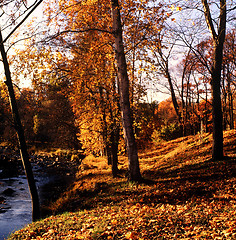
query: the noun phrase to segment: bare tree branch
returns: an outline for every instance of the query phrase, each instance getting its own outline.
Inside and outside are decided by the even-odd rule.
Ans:
[[[5,43],[16,30],[20,27],[33,12],[42,2],[44,0],[39,0],[38,2],[36,1],[32,6],[32,8],[27,14],[21,21],[21,22],[16,25],[15,27],[2,42],[1,44]]]
[[[214,41],[217,39],[217,34],[214,28],[213,22],[210,11],[209,6],[207,2],[207,0],[202,0],[202,5],[203,3],[205,17],[210,31],[213,37]]]

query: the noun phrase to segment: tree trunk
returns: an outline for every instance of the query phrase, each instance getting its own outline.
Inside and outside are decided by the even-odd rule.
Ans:
[[[170,89],[172,102],[177,116],[178,118],[179,123],[181,124],[182,118],[181,120],[181,115],[179,111],[179,107],[175,93],[171,76],[169,72],[169,61],[168,57],[164,57],[163,53],[161,49],[162,48],[158,48],[158,52],[162,62],[162,64],[158,64],[161,66],[162,73],[163,72],[165,77],[167,78]]]
[[[231,82],[229,68],[228,66],[227,71],[227,85],[228,101],[229,117],[229,123],[231,131],[233,128],[234,130],[234,126],[233,111],[233,95],[231,89]]]
[[[205,84],[206,90],[205,88],[206,93],[205,102],[205,112],[204,117],[205,127],[205,131],[207,134],[209,130],[208,127],[208,91],[207,84]]]
[[[178,118],[179,123],[181,124],[181,115],[179,111],[179,107],[175,93],[171,77],[169,72],[168,63],[167,61],[166,66],[165,75],[168,81],[170,89],[172,102],[177,116]]]
[[[0,31],[0,47],[5,73],[6,79],[5,83],[7,86],[11,108],[15,128],[17,132],[17,134],[19,145],[21,157],[25,172],[27,179],[32,201],[32,220],[34,221],[39,219],[40,217],[40,208],[38,194],[30,162],[25,139],[24,135],[24,131],[21,122],[19,114],[17,105],[14,91],[8,62],[6,53],[4,48],[1,30]]]
[[[119,137],[119,129],[113,129],[111,133],[111,144],[112,160],[112,173],[113,177],[117,177],[118,173],[119,169],[118,171],[118,153],[117,155],[118,151]]]
[[[217,67],[216,67],[219,63],[219,59],[216,58],[218,54],[216,54],[214,64],[214,66],[212,70],[212,84],[211,82],[212,90],[212,100],[213,114],[212,112],[213,118],[213,149],[212,156],[213,160],[219,160],[223,158],[223,117],[221,103],[221,95],[220,88],[221,72],[221,68],[217,69]]]
[[[105,150],[108,163],[108,165],[110,165],[112,164],[112,160],[110,148],[110,144],[108,138],[108,130],[106,116],[106,108],[103,93],[103,89],[100,85],[99,87],[99,90],[101,102],[102,114],[102,133],[103,141],[105,146]]]
[[[112,9],[113,25],[113,33],[115,40],[115,52],[118,70],[118,78],[120,91],[120,95],[121,111],[123,128],[125,140],[126,140],[128,156],[129,164],[129,179],[132,181],[137,181],[141,180],[141,176],[139,164],[136,144],[134,135],[130,104],[129,97],[129,81],[127,71],[127,66],[125,57],[123,41],[122,34],[122,28],[120,14],[120,9],[119,5],[118,0],[111,0]]]
[[[211,16],[210,9],[207,0],[202,0],[202,4],[203,4],[206,21],[209,29],[211,33],[214,46],[213,65],[211,70],[211,74],[212,102],[213,111],[212,109],[213,125],[213,139],[212,160],[220,160],[224,157],[223,154],[223,116],[222,112],[221,93],[221,74],[223,54],[223,47],[225,39],[226,27],[226,0],[220,0],[220,12],[219,19],[218,34],[215,30],[212,17]]]

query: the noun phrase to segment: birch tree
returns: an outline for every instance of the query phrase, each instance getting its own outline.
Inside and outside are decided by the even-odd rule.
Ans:
[[[111,0],[112,10],[113,29],[113,33],[115,40],[115,52],[118,70],[118,77],[120,93],[120,100],[122,119],[123,127],[127,148],[129,164],[129,179],[132,181],[137,181],[141,180],[141,176],[138,157],[137,147],[134,134],[133,127],[130,104],[129,95],[129,80],[127,71],[127,67],[124,49],[123,39],[122,32],[122,27],[120,13],[120,6],[118,0]]]

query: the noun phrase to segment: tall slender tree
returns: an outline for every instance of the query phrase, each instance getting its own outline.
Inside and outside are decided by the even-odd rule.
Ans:
[[[213,59],[213,64],[211,70],[211,77],[212,97],[212,101],[213,113],[212,111],[213,119],[213,139],[212,160],[219,160],[223,158],[223,124],[222,126],[223,120],[221,100],[221,75],[223,55],[223,48],[225,40],[226,30],[226,0],[220,0],[220,5],[219,22],[218,29],[216,30],[211,14],[209,4],[207,0],[202,0],[202,3],[204,10],[206,22],[210,31],[213,43],[214,48]]]
[[[115,40],[115,52],[118,70],[118,77],[120,93],[120,101],[122,117],[123,129],[127,146],[128,157],[129,163],[129,179],[132,181],[137,181],[141,180],[141,176],[139,164],[137,148],[134,135],[132,118],[130,105],[129,94],[129,80],[127,71],[127,67],[124,49],[123,39],[122,32],[122,27],[120,13],[120,6],[118,0],[111,0],[112,11],[113,29],[113,33]]]
[[[14,122],[14,126],[17,132],[17,135],[19,143],[22,162],[25,170],[25,172],[28,182],[30,192],[32,201],[32,217],[33,221],[34,221],[40,218],[40,210],[39,199],[37,190],[32,170],[27,149],[27,147],[25,139],[24,132],[19,114],[17,105],[13,86],[11,78],[11,75],[6,53],[4,46],[3,41],[1,30],[0,31],[0,49],[3,63],[5,72],[6,79],[5,83],[7,87],[8,91],[11,108],[13,118]]]
[[[3,3],[2,7],[4,6],[12,8],[10,14],[15,25],[5,38],[3,40],[2,33],[2,29],[0,26],[0,50],[4,67],[5,75],[6,79],[5,83],[7,87],[9,96],[9,100],[11,108],[12,115],[14,122],[14,126],[16,130],[18,139],[21,157],[28,183],[32,201],[32,220],[34,221],[40,218],[40,207],[38,194],[34,178],[33,173],[30,162],[25,139],[24,132],[21,122],[14,91],[11,75],[9,64],[4,46],[4,44],[17,29],[23,24],[39,5],[43,0],[37,0],[32,5],[28,6],[23,2],[22,2],[2,1]],[[15,18],[22,19],[17,23],[15,22]],[[5,16],[4,10],[0,17]],[[21,7],[25,8],[24,10],[20,11]],[[14,25],[12,24],[8,25],[4,27]]]

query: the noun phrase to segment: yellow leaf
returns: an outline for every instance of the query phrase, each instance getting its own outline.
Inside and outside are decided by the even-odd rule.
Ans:
[[[175,10],[175,6],[173,5],[171,5],[171,10],[174,11]]]
[[[112,225],[116,225],[117,224],[117,220],[116,219],[112,219],[111,222]]]
[[[137,232],[134,231],[126,233],[125,237],[126,239],[133,240],[138,239],[138,235]]]

